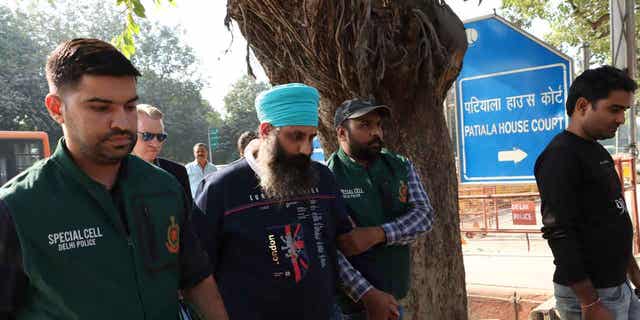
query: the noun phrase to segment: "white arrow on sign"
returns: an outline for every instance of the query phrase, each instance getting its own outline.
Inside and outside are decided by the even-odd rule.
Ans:
[[[518,163],[525,159],[528,155],[528,154],[524,152],[524,151],[517,148],[512,149],[514,150],[508,151],[502,151],[498,152],[498,161],[500,162],[504,162],[513,161],[514,163]]]

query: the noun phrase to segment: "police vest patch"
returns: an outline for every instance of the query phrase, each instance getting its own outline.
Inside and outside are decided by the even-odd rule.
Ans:
[[[407,203],[408,199],[408,188],[407,184],[403,181],[400,181],[399,194],[399,201],[402,203]]]
[[[179,252],[180,243],[179,240],[180,227],[175,221],[175,217],[171,215],[170,219],[171,223],[168,228],[167,233],[167,238],[166,247],[169,252],[175,254]]]

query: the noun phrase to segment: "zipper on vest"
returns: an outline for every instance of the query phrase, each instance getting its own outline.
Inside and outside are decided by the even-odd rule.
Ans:
[[[147,232],[147,239],[149,247],[149,253],[153,262],[157,261],[158,259],[157,245],[156,243],[155,230],[152,219],[151,219],[148,208],[144,205],[144,216],[145,228]]]
[[[141,292],[141,284],[138,277],[138,270],[135,257],[135,246],[130,236],[127,236],[127,242],[131,256],[132,261],[134,268],[134,277],[136,284],[136,290],[141,308],[142,310],[143,318],[146,319],[146,314],[144,305]]]

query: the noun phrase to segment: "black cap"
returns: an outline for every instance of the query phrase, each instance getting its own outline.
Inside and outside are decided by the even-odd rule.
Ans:
[[[337,127],[341,125],[345,120],[350,119],[357,118],[367,114],[373,111],[380,111],[382,116],[387,116],[387,117],[391,115],[391,109],[387,106],[382,104],[378,104],[371,100],[350,99],[343,102],[337,109],[334,116],[334,126]]]

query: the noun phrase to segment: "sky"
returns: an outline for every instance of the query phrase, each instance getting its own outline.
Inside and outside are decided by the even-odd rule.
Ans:
[[[215,109],[223,113],[223,98],[234,82],[247,73],[247,69],[245,61],[246,49],[246,42],[236,25],[230,32],[224,25],[224,20],[226,13],[226,0],[177,0],[177,7],[148,8],[148,18],[170,25],[180,24],[186,31],[186,43],[193,47],[201,63],[203,71],[209,82],[209,86],[204,89],[202,93]],[[501,7],[503,0],[483,0],[481,5],[478,5],[478,0],[447,0],[446,2],[463,21],[469,19],[490,14]],[[268,81],[258,62],[253,58],[252,67],[259,81]],[[541,37],[548,29],[540,24],[534,24],[534,35]]]

